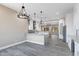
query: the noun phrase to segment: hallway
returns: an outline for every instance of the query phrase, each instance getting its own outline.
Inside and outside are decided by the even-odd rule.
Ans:
[[[22,44],[8,48],[0,51],[0,56],[70,56],[71,54],[71,52],[70,52],[68,47],[66,43],[65,43],[61,40],[56,39],[56,38],[54,35],[52,39],[51,38],[48,45],[46,46],[36,44],[28,42],[26,42]]]

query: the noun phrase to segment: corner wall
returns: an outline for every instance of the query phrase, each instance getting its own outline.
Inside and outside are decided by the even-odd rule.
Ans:
[[[26,20],[19,19],[18,20],[16,16],[17,14],[15,11],[8,8],[4,6],[0,5],[0,48],[11,44],[15,44],[14,43],[26,40],[25,35],[28,30],[28,24]]]
[[[67,43],[69,38],[68,37],[72,35],[74,35],[74,31],[73,24],[74,24],[73,19],[73,11],[72,11],[68,13],[67,13],[65,17],[66,29],[66,31]]]

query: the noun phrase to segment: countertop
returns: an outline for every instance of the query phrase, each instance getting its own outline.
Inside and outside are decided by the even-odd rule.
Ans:
[[[49,34],[45,32],[44,32],[37,32],[33,33],[29,33],[27,34],[36,35],[41,35],[39,36],[44,35],[42,36],[47,35]]]

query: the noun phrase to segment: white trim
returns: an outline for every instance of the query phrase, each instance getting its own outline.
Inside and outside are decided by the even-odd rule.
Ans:
[[[34,43],[35,44],[44,45],[44,43],[40,43],[33,41],[25,40],[28,42]]]
[[[25,42],[29,42],[37,44],[38,44],[40,43],[33,42],[26,40],[18,42],[5,46],[1,47],[0,46],[0,50],[2,50],[13,46],[21,44]],[[45,44],[41,44],[39,45],[43,45]]]
[[[0,50],[2,50],[13,46],[24,43],[25,42],[27,41],[25,40],[23,41],[14,43],[3,47],[0,47]]]

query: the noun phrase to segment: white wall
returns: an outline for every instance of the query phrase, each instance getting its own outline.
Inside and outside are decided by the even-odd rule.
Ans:
[[[36,21],[36,31],[41,31],[40,22]]]
[[[73,16],[74,21],[72,22],[74,22],[74,26],[75,34],[76,36],[76,29],[79,30],[79,4],[75,4],[74,9],[74,18]]]
[[[36,28],[36,31],[41,31],[40,24],[40,19],[36,18],[34,19],[33,17],[30,21],[29,28],[29,30],[33,30],[33,22],[35,19],[36,22],[36,26],[35,24]]]
[[[29,29],[29,30],[33,30],[33,20],[30,20]]]
[[[68,45],[71,51],[71,36],[76,36],[76,30],[79,30],[79,4],[75,4],[75,7],[74,5],[73,11],[69,12],[66,16],[66,20],[67,32],[67,39]],[[79,44],[75,42],[75,55],[79,55],[79,49],[78,51],[79,47]]]
[[[74,32],[73,23],[74,25],[73,20],[73,11],[70,11],[70,12],[66,14],[65,18],[66,30],[66,41],[67,43],[70,39],[69,36],[74,35]]]
[[[59,22],[59,39],[63,39],[63,29],[62,30],[61,27],[61,22],[62,24],[62,28],[63,28],[64,24],[64,20],[62,19],[60,19]],[[61,32],[62,31],[62,34]]]
[[[73,12],[73,30],[74,28],[73,34],[76,35],[76,30],[79,30],[79,3],[77,3],[74,5]]]
[[[26,33],[28,29],[27,25],[28,27],[28,25],[25,20],[19,19],[17,19],[16,14],[16,12],[15,11],[1,5],[0,6],[0,48],[8,45],[13,44],[17,42],[24,41],[25,39],[25,31]]]
[[[74,35],[73,22],[73,10],[70,10],[72,11],[68,11],[70,12],[66,14],[65,17],[66,30],[66,42],[67,42],[70,49],[71,51],[71,40],[72,40],[71,36]]]
[[[74,35],[76,35],[76,30],[79,30],[79,3],[77,3],[76,5],[75,3],[74,10],[73,20],[74,24],[73,26],[74,28]],[[75,55],[78,56],[79,56],[79,43],[75,42]],[[77,38],[77,40],[78,40],[78,39]]]

